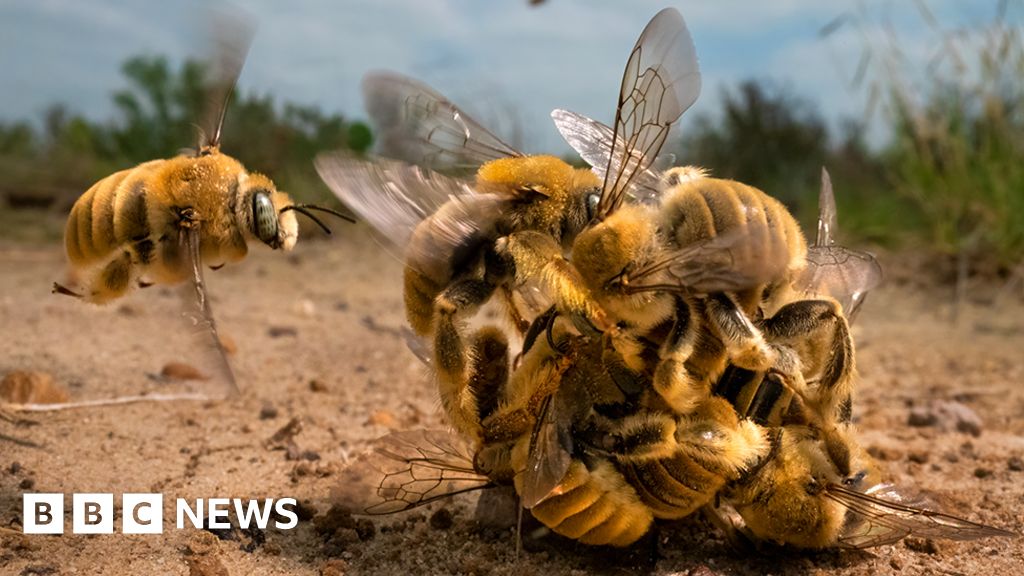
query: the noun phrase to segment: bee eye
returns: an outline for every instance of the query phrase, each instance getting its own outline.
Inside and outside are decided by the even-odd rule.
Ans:
[[[861,471],[854,475],[843,478],[842,483],[846,486],[855,487],[859,485],[867,475],[867,471]]]
[[[255,192],[252,197],[253,233],[262,241],[270,245],[276,241],[278,233],[278,225],[277,214],[271,201],[269,195],[264,192]]]
[[[601,195],[597,192],[590,192],[586,197],[586,203],[587,215],[588,219],[593,219],[598,207],[600,200]]]

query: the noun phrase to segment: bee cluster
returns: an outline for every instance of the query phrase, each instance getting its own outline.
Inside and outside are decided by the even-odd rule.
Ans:
[[[553,531],[588,544],[627,546],[647,533],[655,519],[679,519],[703,510],[731,536],[812,548],[879,545],[912,534],[965,540],[1009,533],[940,513],[882,483],[850,424],[856,360],[849,325],[867,292],[881,280],[877,262],[868,254],[832,244],[836,210],[826,173],[823,178],[818,236],[810,247],[787,208],[766,193],[745,184],[711,177],[699,167],[653,168],[671,127],[697,98],[701,83],[694,44],[679,12],[667,8],[651,19],[628,56],[612,127],[562,109],[551,113],[557,128],[591,168],[576,168],[553,156],[523,154],[498,138],[441,95],[415,80],[391,73],[368,74],[362,87],[384,157],[368,159],[344,153],[326,153],[317,158],[318,173],[341,200],[399,248],[404,262],[404,298],[414,346],[431,368],[451,431],[411,431],[391,435],[346,471],[348,483],[369,488],[361,508],[368,513],[396,512],[470,489],[500,484],[513,485],[523,507]],[[92,302],[114,301],[136,287],[184,282],[192,287],[196,304],[188,316],[207,328],[228,378],[233,381],[205,291],[203,269],[243,259],[250,241],[289,251],[298,240],[297,211],[329,230],[310,211],[349,216],[320,206],[296,204],[266,177],[250,172],[219,148],[225,106],[244,59],[248,39],[236,41],[224,60],[209,134],[193,154],[148,162],[100,180],[75,203],[68,221],[65,240],[73,286],[55,285],[54,291]],[[484,306],[501,307],[501,325],[473,323]],[[475,178],[460,178],[457,171],[473,166]]]
[[[513,485],[523,507],[553,531],[588,544],[626,546],[641,538],[656,519],[679,519],[703,510],[731,537],[811,548],[875,546],[912,534],[963,540],[1005,533],[936,511],[883,483],[851,426],[855,357],[849,324],[866,294],[882,277],[877,262],[868,254],[832,244],[836,210],[826,172],[823,176],[819,231],[811,247],[785,206],[767,194],[743,183],[709,177],[700,167],[652,169],[670,127],[697,98],[701,79],[692,40],[678,11],[666,8],[650,21],[628,57],[612,128],[564,109],[551,114],[562,135],[593,169],[577,169],[552,156],[525,156],[500,140],[441,95],[410,78],[386,73],[370,74],[363,83],[367,106],[381,133],[382,152],[395,159],[365,159],[337,152],[318,157],[317,170],[338,197],[403,250],[406,312],[424,361],[431,365],[451,432],[417,431],[392,435],[347,471],[347,482],[369,488],[367,513],[396,512],[465,490],[496,484]],[[471,324],[481,307],[494,303],[503,309],[507,325]],[[474,180],[458,179],[448,169],[479,165]]]

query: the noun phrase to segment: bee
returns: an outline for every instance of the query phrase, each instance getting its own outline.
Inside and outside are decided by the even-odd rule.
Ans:
[[[936,539],[969,540],[991,537],[1017,537],[1014,533],[943,513],[925,499],[911,496],[899,488],[880,482],[876,466],[856,440],[851,425],[841,424],[827,429],[809,425],[787,425],[772,430],[772,452],[757,468],[722,492],[725,499],[742,518],[746,535],[756,540],[810,549],[833,548],[866,548],[893,543],[909,535]]]
[[[577,169],[552,156],[526,156],[509,146],[440,94],[419,82],[393,73],[373,73],[364,78],[363,89],[370,115],[378,126],[384,153],[407,159],[417,159],[421,166],[386,158],[367,160],[341,153],[318,156],[317,171],[335,194],[403,252],[405,313],[415,335],[431,340],[431,363],[437,375],[442,403],[454,427],[467,434],[479,436],[474,397],[469,393],[467,339],[460,324],[491,299],[498,289],[514,328],[522,334],[530,321],[521,313],[508,283],[514,268],[531,267],[531,263],[498,256],[496,245],[531,246],[540,238],[551,238],[558,255],[588,220],[599,183],[589,170]],[[443,174],[440,170],[453,170],[478,165],[475,177],[469,180]],[[549,266],[550,274],[572,273],[569,266]]]
[[[572,452],[572,426],[576,412],[587,411],[592,404],[620,399],[603,397],[601,391],[612,392],[605,375],[586,362],[576,360],[579,337],[557,329],[556,341],[533,340],[521,366],[511,377],[489,380],[484,387],[493,391],[492,400],[481,416],[482,439],[473,439],[458,433],[417,432],[386,437],[379,447],[359,459],[344,472],[342,487],[338,492],[341,501],[368,514],[399,512],[450,495],[480,488],[503,485],[514,485],[522,504],[533,516],[557,533],[589,544],[623,546],[633,543],[648,531],[654,516],[609,458],[581,450]],[[502,332],[495,330],[488,333],[493,343],[482,348],[505,352],[479,364],[483,380],[497,372],[489,368],[508,361],[507,350],[501,350]],[[542,426],[536,421],[541,414],[550,419]]]
[[[215,80],[209,98],[220,107],[210,116],[195,152],[171,158],[153,160],[113,174],[97,182],[74,202],[65,228],[65,247],[71,276],[79,285],[79,291],[55,282],[53,291],[100,305],[122,297],[136,287],[191,281],[201,315],[216,337],[216,331],[201,270],[204,264],[214,269],[245,258],[249,242],[257,240],[276,250],[291,250],[297,241],[298,229],[295,212],[306,214],[328,234],[331,230],[310,211],[326,212],[352,222],[352,217],[321,206],[294,203],[286,193],[279,191],[267,176],[246,170],[239,161],[220,151],[221,132],[231,93],[243,66],[252,32],[237,20],[224,28]]]
[[[806,266],[794,283],[792,296],[796,299],[757,321],[757,326],[780,352],[788,352],[790,368],[765,372],[754,372],[730,365],[715,385],[714,392],[730,401],[742,415],[765,425],[778,426],[794,398],[793,380],[789,388],[778,379],[779,373],[800,374],[796,387],[806,396],[804,381],[836,382],[842,379],[837,372],[853,372],[853,349],[849,329],[867,294],[882,281],[881,267],[871,254],[835,244],[833,237],[837,216],[833,189],[828,171],[823,167],[819,197],[819,214],[816,240],[808,249]],[[852,414],[850,388],[825,386],[818,389],[817,411],[835,409],[835,418],[841,422],[849,422]]]

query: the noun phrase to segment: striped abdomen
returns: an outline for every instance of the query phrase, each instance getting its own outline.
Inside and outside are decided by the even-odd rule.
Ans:
[[[641,502],[635,490],[626,481],[613,464],[605,460],[598,460],[588,468],[581,460],[574,459],[556,494],[545,499],[531,509],[532,515],[558,534],[592,545],[627,546],[635,542],[647,532],[653,520],[650,509]]]
[[[111,175],[97,182],[78,199],[72,208],[65,231],[65,246],[70,263],[77,268],[89,267],[109,260],[116,250],[129,244],[147,241],[151,233],[148,216],[146,192],[147,180],[165,160],[155,160]],[[146,246],[142,246],[141,258],[147,254]]]

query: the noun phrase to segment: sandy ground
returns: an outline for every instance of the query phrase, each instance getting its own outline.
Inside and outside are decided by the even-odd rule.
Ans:
[[[429,378],[398,334],[403,323],[398,264],[360,230],[348,228],[329,241],[306,241],[290,256],[258,251],[242,263],[208,275],[217,319],[238,350],[232,358],[243,392],[234,401],[150,403],[29,415],[37,424],[28,427],[0,420],[0,433],[38,442],[40,449],[0,440],[0,526],[20,531],[23,492],[62,492],[98,492],[162,492],[166,498],[164,535],[0,535],[0,574],[590,574],[647,573],[658,574],[1009,574],[1024,571],[1024,539],[994,539],[965,543],[914,540],[869,551],[808,554],[768,552],[739,556],[700,518],[660,526],[655,555],[651,541],[625,551],[588,548],[553,536],[531,540],[517,559],[513,529],[484,528],[473,516],[477,496],[463,496],[398,515],[355,520],[343,514],[324,520],[342,467],[374,439],[393,429],[431,428],[442,424]],[[1024,308],[1018,303],[968,305],[955,325],[949,322],[948,292],[932,288],[926,278],[885,261],[891,282],[871,296],[855,330],[861,378],[855,413],[864,440],[896,483],[928,492],[956,514],[1001,527],[1024,532]],[[190,389],[216,395],[223,389],[212,381],[185,386],[167,383],[157,375],[167,362],[182,359],[190,343],[168,309],[175,296],[156,287],[106,309],[49,294],[50,283],[62,275],[62,256],[57,248],[0,247],[0,375],[16,369],[48,372],[78,400]],[[303,503],[303,519],[295,530],[219,534],[173,527],[173,499],[209,497],[295,498]],[[294,418],[300,425],[289,451],[270,439]]]

